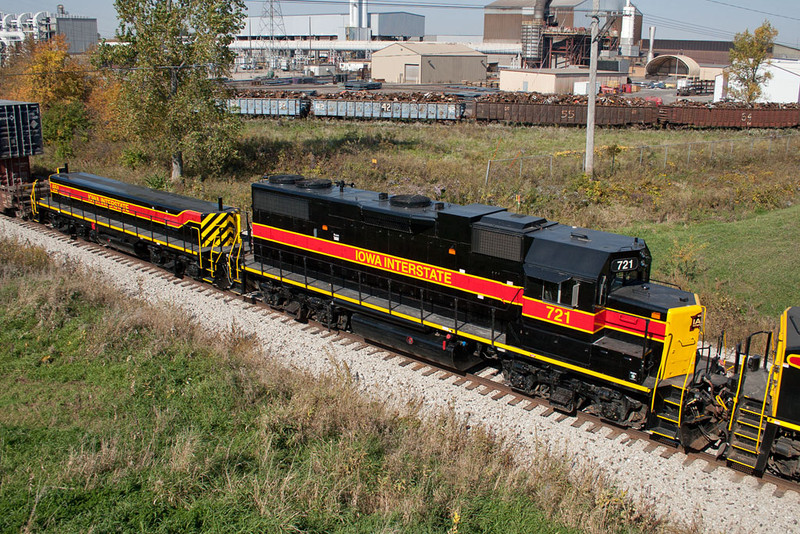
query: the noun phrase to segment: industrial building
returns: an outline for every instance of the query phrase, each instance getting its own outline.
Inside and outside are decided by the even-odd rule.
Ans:
[[[772,59],[770,63],[762,66],[759,73],[769,72],[772,77],[762,85],[762,96],[756,101],[762,103],[800,103],[800,61],[796,60]],[[731,82],[726,71],[717,75],[715,81],[714,102],[729,99]]]
[[[373,79],[394,83],[424,84],[439,83],[480,82],[486,80],[487,66],[487,56],[463,45],[438,43],[409,43],[395,43],[372,54],[372,75]]]
[[[591,8],[591,0],[496,0],[484,7],[484,42],[517,43],[521,44],[522,60],[525,66],[535,68],[554,68],[589,64],[591,37],[589,28],[578,26],[584,22],[583,12]],[[608,29],[601,37],[601,49],[609,56],[621,55],[631,57],[638,57],[641,43],[642,15],[629,1],[621,13],[606,13],[610,21]]]
[[[656,56],[646,64],[645,71],[647,76],[659,78],[665,77],[674,78],[688,78],[704,80],[713,80],[717,75],[722,73],[724,67],[710,65],[702,66],[691,57],[684,55],[674,55],[669,54]]]
[[[422,39],[425,33],[425,17],[407,12],[391,12],[389,13],[369,13],[367,19],[367,26],[361,27],[351,26],[352,17],[347,14],[327,14],[283,16],[279,22],[271,21],[269,17],[248,17],[242,30],[235,36],[238,41],[256,40],[260,41],[273,39],[294,41],[315,40],[394,40],[401,41]]]
[[[733,41],[683,40],[653,39],[653,50],[654,56],[667,55],[678,55],[690,57],[700,65],[709,65],[724,66],[729,64],[729,54],[733,46]],[[800,59],[800,49],[778,44],[774,44],[770,52],[770,56],[777,59]]]
[[[548,94],[569,94],[574,92],[575,84],[588,83],[589,79],[589,72],[587,68],[569,67],[561,69],[509,69],[500,71],[499,89],[503,91],[516,92],[534,92]],[[602,71],[597,71],[597,85],[618,86],[625,83],[627,78],[627,73]]]
[[[244,69],[265,66],[298,69],[308,64],[323,61],[343,61],[353,59],[368,59],[370,53],[396,41],[421,41],[425,34],[425,17],[410,12],[389,12],[369,13],[367,0],[351,0],[349,13],[284,16],[274,10],[264,16],[247,18],[243,28],[235,37],[232,47],[238,53],[237,65]]]
[[[66,12],[63,5],[58,5],[56,13],[41,12],[12,14],[0,13],[0,53],[4,62],[15,46],[29,37],[36,41],[45,41],[52,38],[56,35],[63,35],[70,47],[69,54],[76,54],[84,53],[98,43],[97,19],[88,17],[72,15]]]

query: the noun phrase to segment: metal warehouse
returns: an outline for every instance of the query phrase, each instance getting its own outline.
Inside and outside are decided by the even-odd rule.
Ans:
[[[464,81],[477,82],[486,80],[487,56],[464,45],[436,43],[396,43],[372,54],[372,75],[374,79],[394,83],[424,84],[429,83],[452,83]]]

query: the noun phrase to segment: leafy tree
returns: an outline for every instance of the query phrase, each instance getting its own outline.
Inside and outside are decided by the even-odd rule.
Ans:
[[[731,82],[729,93],[733,98],[751,104],[761,96],[763,84],[772,77],[771,73],[759,70],[762,66],[769,64],[768,57],[778,32],[767,20],[766,21],[751,34],[748,29],[741,33],[737,33],[733,42],[733,47],[730,51],[730,63],[729,74]]]
[[[55,155],[59,158],[65,159],[74,156],[73,142],[76,134],[80,134],[85,142],[90,125],[83,102],[78,101],[71,102],[57,102],[52,104],[44,110],[42,123],[44,140],[55,146]]]
[[[201,170],[210,170],[235,153],[234,142],[238,122],[222,105],[223,87],[214,79],[228,74],[235,58],[229,47],[234,34],[241,26],[245,11],[244,0],[116,0],[115,5],[120,23],[116,36],[123,44],[119,46],[101,45],[95,58],[96,65],[117,67],[122,83],[122,99],[128,131],[140,141],[151,144],[171,160],[173,184],[183,179],[184,155]]]
[[[3,73],[10,82],[3,85],[4,95],[11,99],[36,102],[45,110],[57,103],[69,103],[81,100],[87,92],[88,80],[85,73],[86,69],[68,54],[69,45],[63,35],[58,35],[47,41],[28,40],[18,46],[17,52],[8,66],[3,69]]]
[[[42,109],[42,124],[44,140],[55,148],[55,155],[59,158],[68,158],[74,155],[73,141],[77,132],[85,138],[90,126],[84,107],[83,100],[90,90],[92,81],[87,75],[85,66],[70,56],[68,52],[69,46],[64,37],[60,35],[46,41],[35,41],[31,39],[17,45],[8,64],[3,67],[0,90],[2,97],[14,100],[38,102]]]

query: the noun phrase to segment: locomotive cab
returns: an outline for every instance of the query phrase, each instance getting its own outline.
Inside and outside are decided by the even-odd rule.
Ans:
[[[630,384],[652,386],[661,370],[661,379],[686,373],[696,354],[699,329],[695,324],[702,311],[694,295],[674,288],[649,283],[651,256],[645,241],[636,238],[560,225],[540,229],[532,235],[532,243],[525,257],[525,289],[521,343],[542,354],[555,357]]]

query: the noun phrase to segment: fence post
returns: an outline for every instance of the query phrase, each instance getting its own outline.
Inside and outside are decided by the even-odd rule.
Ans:
[[[521,181],[522,177],[523,163],[523,159],[524,158],[520,157],[519,162],[519,178]]]
[[[550,173],[550,178],[552,181],[553,175],[553,155],[550,155],[549,161]]]
[[[714,153],[714,147],[715,143],[714,142],[710,142],[709,144],[711,148],[710,160],[711,159],[713,159]]]
[[[770,136],[769,140],[768,149],[768,155],[771,155],[772,147],[772,139]]]
[[[790,139],[788,135],[786,138],[785,149],[785,153],[789,154],[788,153],[789,149],[789,141]]]
[[[730,155],[734,154],[733,153],[733,140],[731,140],[730,145]]]
[[[692,145],[691,143],[688,144],[687,159],[687,166],[690,162],[690,161]]]
[[[485,180],[485,187],[489,185],[488,184],[490,173],[491,166],[492,160],[488,160],[486,173]]]
[[[667,164],[668,150],[668,145],[665,145],[664,150],[664,158],[663,167],[661,168],[666,168]]]

